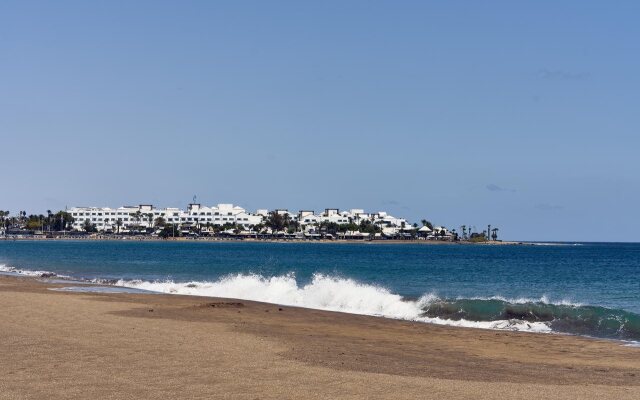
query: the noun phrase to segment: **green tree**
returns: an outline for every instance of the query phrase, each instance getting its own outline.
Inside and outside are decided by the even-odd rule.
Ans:
[[[25,222],[26,229],[31,230],[37,230],[42,228],[42,220],[43,216],[33,215],[29,215]]]
[[[8,226],[9,222],[8,216],[9,217],[10,212],[8,211],[4,211],[0,210],[0,228],[3,228],[4,231]]]
[[[89,218],[86,218],[83,224],[83,230],[88,233],[92,233],[97,232],[97,230],[96,225],[91,222]]]
[[[74,219],[71,214],[65,211],[60,211],[52,216],[52,226],[53,230],[57,231],[70,230],[74,221]]]
[[[433,224],[429,221],[425,219],[421,219],[423,220],[421,222],[423,226],[427,226],[429,229],[433,230]]]
[[[133,225],[137,230],[139,227],[140,222],[142,219],[142,214],[139,210],[132,214],[130,214],[130,215],[134,223]]]
[[[51,230],[52,216],[53,215],[51,211],[52,210],[47,210],[47,226],[49,231]]]
[[[253,225],[251,228],[251,230],[257,234],[261,233],[265,226],[264,224],[258,223],[260,224]]]
[[[270,212],[264,224],[273,231],[282,231],[287,225],[285,218],[280,214],[274,211]]]
[[[158,234],[160,238],[166,239],[170,237],[179,237],[180,235],[180,231],[176,225],[174,224],[165,224],[162,228],[162,229]]]

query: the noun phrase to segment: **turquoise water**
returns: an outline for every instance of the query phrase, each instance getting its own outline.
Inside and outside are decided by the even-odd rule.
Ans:
[[[640,340],[640,244],[589,243],[574,245],[527,246],[401,245],[363,244],[205,242],[44,241],[0,241],[0,262],[6,270],[50,271],[60,275],[161,292],[234,297],[307,307],[455,325],[508,329],[564,332],[619,339]]]

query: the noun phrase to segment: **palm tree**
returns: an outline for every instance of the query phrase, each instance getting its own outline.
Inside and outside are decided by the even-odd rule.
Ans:
[[[288,228],[291,222],[291,218],[289,214],[287,212],[283,217],[283,221],[284,227],[282,228]]]
[[[493,228],[492,231],[492,236],[491,236],[494,241],[496,241],[498,237],[497,232],[500,230],[497,228]]]
[[[117,218],[116,223],[117,230],[117,234],[121,233],[120,232],[120,228],[123,224],[123,222],[121,218]]]
[[[166,221],[161,215],[154,220],[153,225],[155,227],[163,227],[166,225]]]
[[[7,217],[9,216],[9,211],[4,211],[0,210],[0,228],[6,228]]]
[[[132,219],[137,223],[135,225],[138,229],[139,225],[139,221],[140,222],[142,217],[142,213],[139,210],[132,214],[131,215]]]
[[[425,219],[422,219],[421,222],[423,226],[427,226],[429,229],[433,230],[433,224],[429,221]]]
[[[460,227],[463,235],[463,239],[466,239],[467,237],[466,225],[463,225]]]

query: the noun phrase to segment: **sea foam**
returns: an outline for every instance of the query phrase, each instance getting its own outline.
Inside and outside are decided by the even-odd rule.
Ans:
[[[383,287],[358,282],[352,279],[315,274],[310,283],[300,286],[293,274],[270,277],[265,277],[254,274],[237,274],[227,276],[212,282],[189,282],[125,280],[118,281],[116,285],[165,293],[241,299],[323,310],[407,320],[446,325],[491,329],[539,332],[550,332],[551,328],[546,323],[514,320],[481,321],[455,320],[423,316],[425,307],[430,303],[439,299],[435,294],[426,294],[416,300],[407,300]]]
[[[574,333],[631,340],[627,345],[638,346],[638,316],[621,310],[610,310],[599,307],[587,306],[567,300],[551,301],[546,295],[539,298],[507,298],[501,296],[443,299],[432,293],[425,294],[416,300],[407,299],[380,286],[358,282],[352,279],[315,273],[309,283],[300,286],[293,273],[285,275],[266,277],[256,274],[238,274],[225,276],[215,281],[193,281],[189,282],[129,280],[108,280],[98,279],[83,281],[88,284],[125,287],[160,293],[232,298],[331,311],[391,318],[443,325],[489,329],[548,333],[555,332]],[[0,264],[0,273],[38,277],[54,277],[69,278],[52,272],[20,269]],[[522,318],[517,317],[497,318],[492,314],[491,307],[497,307],[498,314],[522,316],[522,311],[516,308],[524,304],[526,315]],[[541,315],[548,320],[539,320]]]
[[[15,275],[20,275],[38,277],[52,277],[56,276],[61,277],[61,276],[49,271],[40,271],[36,270],[20,269],[8,266],[4,264],[0,264],[0,273]]]

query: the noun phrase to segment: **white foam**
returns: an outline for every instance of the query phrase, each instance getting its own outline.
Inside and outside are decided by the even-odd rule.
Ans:
[[[295,275],[291,274],[267,278],[256,274],[239,274],[227,276],[215,282],[188,282],[125,280],[118,280],[114,285],[125,287],[163,293],[240,299],[323,310],[407,320],[444,325],[485,329],[536,332],[547,333],[553,331],[546,323],[514,320],[481,321],[455,320],[422,316],[423,308],[431,302],[438,301],[439,297],[433,294],[427,294],[415,301],[407,300],[383,287],[358,282],[352,279],[315,274],[309,284],[302,286],[298,285]],[[38,271],[19,269],[0,264],[0,272],[39,277],[53,273],[47,271]],[[513,303],[550,302],[544,296],[539,299],[509,299],[499,296],[475,299],[494,299]],[[93,283],[109,284],[113,281],[95,280]]]
[[[509,298],[501,296],[481,297],[472,297],[468,298],[464,297],[458,297],[457,300],[497,300],[513,304],[518,304],[541,303],[551,305],[559,305],[563,306],[580,307],[585,305],[583,303],[575,302],[568,299],[556,300],[550,300],[545,294],[539,298],[527,298],[523,297],[517,298]]]
[[[117,285],[165,293],[232,298],[356,314],[368,315],[446,325],[490,329],[538,332],[552,332],[547,324],[539,322],[532,323],[518,320],[474,321],[423,317],[423,308],[431,302],[438,300],[437,296],[428,294],[415,301],[408,301],[382,287],[357,282],[351,279],[315,274],[309,284],[300,287],[292,274],[267,278],[255,274],[247,275],[240,274],[228,276],[214,282],[194,282],[178,283],[171,281],[118,281]]]
[[[41,271],[35,270],[19,269],[1,264],[0,267],[0,273],[3,273],[19,275],[39,277],[46,276],[60,276],[50,271]]]

